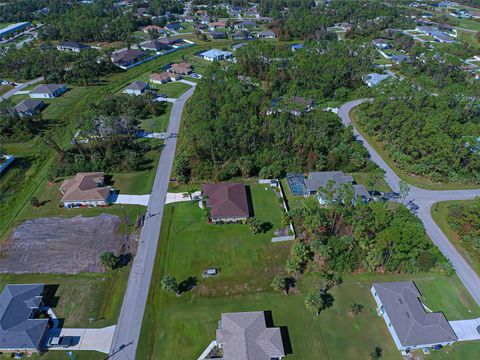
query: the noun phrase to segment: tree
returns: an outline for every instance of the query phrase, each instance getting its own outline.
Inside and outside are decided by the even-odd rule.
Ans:
[[[352,313],[355,315],[359,314],[363,309],[363,305],[358,303],[352,303],[350,307]]]
[[[371,359],[373,360],[377,360],[382,358],[382,355],[383,351],[381,347],[375,346],[377,347],[374,347],[370,354]]]
[[[284,295],[288,295],[288,282],[286,277],[279,275],[278,275],[274,277],[271,284],[272,288],[276,291],[283,291]]]
[[[403,205],[409,193],[411,188],[409,184],[405,181],[404,180],[400,180],[399,183],[399,196],[401,200],[401,202]]]
[[[31,198],[30,201],[31,206],[35,208],[39,208],[41,204],[38,198],[34,196],[34,197]]]
[[[305,299],[305,304],[308,310],[315,312],[317,316],[319,316],[322,309],[323,309],[324,303],[320,293],[316,293],[308,295],[307,295]]]
[[[255,235],[261,232],[261,225],[257,218],[255,217],[250,217],[252,218],[248,218],[247,222],[253,235]]]
[[[112,252],[103,252],[100,256],[100,265],[104,268],[110,270],[112,270],[118,267],[119,263],[119,258],[115,256]]]
[[[169,292],[174,293],[178,296],[180,295],[179,286],[178,288],[177,280],[173,277],[168,275],[161,279],[161,288],[165,291]]]
[[[377,189],[384,177],[384,173],[383,169],[379,168],[377,168],[373,171],[368,173],[367,176],[366,183],[367,187],[371,188],[372,189],[372,193],[375,194],[377,190]]]

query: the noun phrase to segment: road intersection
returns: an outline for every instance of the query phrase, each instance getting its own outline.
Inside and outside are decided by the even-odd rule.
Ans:
[[[418,209],[416,213],[423,223],[427,233],[443,254],[451,263],[460,279],[477,303],[480,306],[480,278],[465,259],[454,247],[433,219],[431,213],[431,209],[434,203],[453,200],[468,200],[476,197],[480,197],[480,189],[456,190],[427,190],[411,185],[409,193],[406,198],[406,202],[417,205]],[[394,192],[399,192],[399,183],[401,179],[359,132],[353,125],[350,116],[351,109],[369,100],[367,99],[361,99],[346,103],[338,109],[338,115],[345,126],[352,125],[354,134],[358,140],[360,140],[368,151],[372,160],[385,171],[385,180]]]

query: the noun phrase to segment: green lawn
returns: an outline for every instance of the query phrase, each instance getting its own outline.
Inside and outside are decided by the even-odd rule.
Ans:
[[[459,238],[457,233],[451,228],[447,221],[448,213],[448,207],[453,204],[465,203],[469,203],[473,201],[446,201],[433,204],[431,211],[432,217],[437,224],[442,230],[444,234],[448,237],[450,241],[477,273],[480,274],[480,258],[474,253],[463,245]]]
[[[177,360],[196,358],[215,337],[215,330],[222,312],[263,310],[271,310],[275,326],[287,326],[293,352],[286,359],[316,360],[321,359],[368,359],[372,347],[379,346],[383,349],[384,359],[401,359],[400,353],[396,349],[382,318],[377,316],[374,301],[369,290],[373,282],[414,279],[423,296],[422,300],[434,311],[442,310],[451,319],[479,317],[480,311],[457,277],[448,278],[437,274],[395,275],[373,274],[345,275],[343,284],[331,291],[335,301],[333,307],[325,311],[318,317],[306,310],[304,303],[304,294],[313,280],[308,277],[298,286],[303,293],[294,288],[288,296],[271,292],[269,284],[273,275],[281,271],[291,243],[271,244],[267,235],[251,236],[246,225],[228,225],[216,226],[206,224],[196,204],[181,203],[168,205],[165,210],[160,240],[137,356],[142,359],[164,359],[174,354]],[[165,274],[174,275],[179,282],[196,275],[198,283],[194,289],[178,297],[161,291],[159,286],[160,280]],[[273,194],[256,185],[252,190],[253,201],[257,217],[262,220],[270,220],[275,201]],[[459,344],[443,351],[454,352],[465,358],[474,351],[480,351],[480,345],[470,345]],[[217,278],[202,279],[199,274],[208,266],[220,267],[220,274]],[[349,310],[353,302],[362,304],[365,308],[358,316],[352,315]]]
[[[191,86],[187,84],[180,82],[176,81],[178,82],[171,82],[164,84],[158,85],[154,84],[153,83],[152,88],[156,89],[157,94],[164,94],[171,98],[177,98],[182,94],[191,88]]]
[[[164,102],[165,106],[165,113],[161,115],[157,116],[152,116],[146,119],[141,121],[140,127],[146,131],[151,132],[165,132],[168,128],[170,114],[173,104],[168,102]]]
[[[475,35],[477,35],[475,33],[465,32],[459,30],[458,33],[458,38],[463,41],[478,49],[480,48],[480,43],[477,39]]]
[[[458,27],[463,28],[469,29],[471,30],[480,31],[480,22],[479,20],[471,19],[458,19],[459,24]]]
[[[59,300],[56,305],[52,303],[52,307],[57,317],[64,320],[64,327],[100,327],[109,326],[115,324],[120,311],[128,278],[129,268],[125,267],[117,270],[105,273],[80,273],[75,275],[53,274],[3,274],[0,278],[0,289],[3,289],[6,284],[17,283],[42,283],[50,285],[58,285],[54,296]],[[96,318],[94,322],[90,323],[89,318]]]
[[[37,354],[33,354],[30,358],[29,356],[28,359],[35,360],[71,360],[67,353],[71,350],[60,351],[56,351],[50,351],[41,355]],[[108,355],[99,352],[93,351],[73,351],[74,357],[75,360],[104,360]],[[10,355],[4,354],[6,355],[0,355],[0,360],[9,359],[14,359]]]
[[[13,89],[14,87],[10,85],[0,85],[0,95],[2,95],[9,91]]]
[[[354,126],[364,137],[368,142],[379,154],[383,159],[400,178],[411,185],[430,190],[445,190],[468,189],[479,188],[480,185],[474,184],[442,183],[437,183],[428,178],[424,177],[411,175],[398,168],[386,151],[381,143],[377,141],[374,137],[367,134],[356,119],[356,109],[353,109],[350,114]]]

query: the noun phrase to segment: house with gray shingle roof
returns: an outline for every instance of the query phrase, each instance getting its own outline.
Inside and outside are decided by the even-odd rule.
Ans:
[[[149,84],[143,81],[134,81],[134,82],[127,86],[123,92],[124,93],[130,95],[137,95],[135,96],[141,95],[147,90],[149,89]]]
[[[58,97],[67,91],[67,87],[63,84],[45,84],[35,87],[29,94],[30,98],[54,98]]]
[[[383,317],[397,347],[402,353],[406,354],[415,349],[432,348],[439,348],[443,346],[450,345],[458,340],[457,336],[448,322],[443,313],[427,311],[419,299],[421,295],[413,281],[403,281],[399,282],[395,282],[373,283],[371,291],[377,304],[377,311],[379,315]]]
[[[20,103],[15,106],[15,109],[19,115],[20,116],[30,115],[31,116],[41,111],[45,106],[45,105],[44,101],[40,100],[32,99],[27,99],[20,102]]]
[[[0,295],[0,352],[23,351],[39,352],[43,350],[46,338],[48,327],[48,319],[38,319],[39,309],[43,306],[44,284],[11,284],[5,286]]]
[[[255,311],[249,312],[223,313],[216,332],[216,340],[214,343],[218,348],[217,353],[223,354],[221,359],[236,360],[278,360],[285,357],[285,353],[280,328],[276,327],[267,327],[266,317],[264,311]]]

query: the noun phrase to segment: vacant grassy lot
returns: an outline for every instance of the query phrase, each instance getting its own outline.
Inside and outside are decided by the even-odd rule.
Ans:
[[[373,282],[414,279],[423,295],[422,301],[434,311],[442,310],[450,319],[469,318],[480,316],[479,309],[456,277],[449,278],[434,274],[419,274],[411,276],[372,274],[345,275],[343,284],[332,291],[335,301],[333,307],[326,310],[318,317],[306,310],[304,303],[304,295],[315,279],[306,277],[297,287],[288,296],[272,292],[269,283],[274,275],[282,270],[291,243],[271,244],[265,235],[251,236],[246,225],[231,225],[215,226],[206,224],[196,204],[183,203],[166,206],[158,251],[137,356],[142,359],[161,359],[173,356],[179,360],[196,358],[215,337],[215,330],[222,312],[264,310],[271,310],[275,326],[287,326],[293,352],[287,359],[317,360],[322,359],[368,359],[373,347],[380,346],[383,350],[384,359],[402,359],[389,334],[383,319],[377,316],[374,301],[369,290]],[[275,200],[273,194],[256,185],[251,191],[257,217],[263,221],[276,222],[271,216]],[[197,286],[179,297],[161,291],[159,285],[161,278],[167,274],[175,276],[179,282],[197,276]],[[480,345],[462,344],[443,350],[458,354],[465,359],[476,351],[480,351]],[[217,278],[200,279],[200,272],[209,266],[221,268]],[[355,316],[350,313],[350,305],[355,302],[365,306],[360,314]],[[440,351],[438,359],[446,358]]]
[[[374,186],[367,186],[367,183],[368,173],[353,173],[351,174],[357,184],[363,184],[368,189],[366,190],[372,191],[374,190]],[[383,178],[379,183],[379,184],[376,185],[375,190],[380,192],[391,192],[392,190]]]
[[[449,239],[450,241],[479,275],[480,273],[480,259],[476,253],[464,245],[460,240],[458,235],[450,226],[447,221],[448,215],[448,207],[453,204],[464,203],[469,203],[472,201],[446,201],[434,204],[431,211],[432,216],[435,221]]]
[[[166,132],[168,128],[169,120],[171,111],[173,104],[169,102],[162,102],[165,107],[165,111],[162,115],[156,116],[151,116],[141,122],[140,127],[144,130],[148,132]]]
[[[120,310],[128,278],[129,269],[128,267],[102,274],[94,273],[81,273],[74,275],[50,274],[22,274],[18,275],[10,274],[3,274],[0,278],[0,289],[3,289],[6,284],[15,283],[42,283],[50,285],[58,285],[55,295],[55,299],[51,303],[53,309],[58,318],[64,319],[64,327],[102,327],[115,324]],[[90,323],[89,318],[95,318],[94,322]]]
[[[356,109],[353,109],[350,114],[354,126],[364,137],[368,142],[378,153],[383,159],[400,178],[412,185],[429,190],[447,190],[466,189],[479,188],[479,184],[468,184],[446,183],[437,183],[428,178],[424,177],[411,175],[400,169],[396,165],[390,157],[382,144],[375,139],[376,138],[367,134],[356,119]]]
[[[191,86],[187,84],[181,82],[175,81],[177,82],[170,82],[165,84],[153,85],[152,86],[156,91],[159,94],[164,94],[168,96],[166,97],[173,98],[177,98],[182,94],[191,88]]]
[[[13,89],[15,87],[8,85],[0,85],[0,95],[2,95]]]

